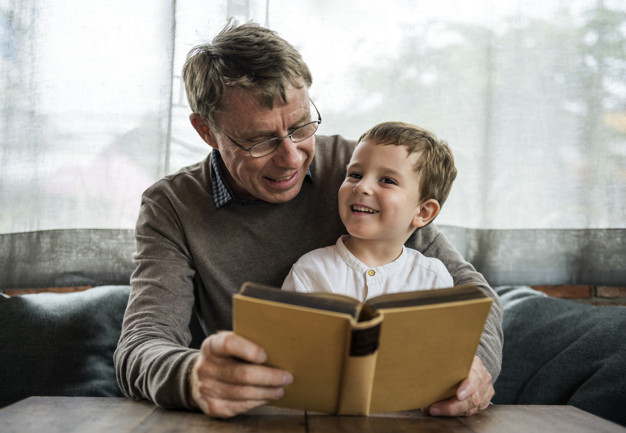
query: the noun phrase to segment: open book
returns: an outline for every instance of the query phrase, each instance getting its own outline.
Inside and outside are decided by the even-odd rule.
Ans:
[[[245,283],[233,301],[233,331],[259,344],[268,354],[267,364],[291,372],[295,381],[285,388],[285,396],[272,404],[282,407],[338,414],[361,414],[416,409],[453,396],[460,382],[468,376],[492,302],[477,286],[465,285],[446,289],[426,290],[388,294],[372,298],[364,304],[347,296],[325,293],[294,293],[254,283]]]

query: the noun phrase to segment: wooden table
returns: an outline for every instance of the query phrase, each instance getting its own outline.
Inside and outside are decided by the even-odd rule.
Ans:
[[[0,433],[57,432],[84,432],[88,433],[109,432],[119,433],[134,432],[203,432],[305,432],[340,433],[399,432],[542,432],[626,432],[626,428],[571,406],[520,406],[494,405],[483,413],[471,417],[443,418],[425,416],[419,411],[413,411],[373,415],[369,417],[321,415],[270,407],[264,407],[228,420],[213,419],[199,413],[161,409],[148,402],[128,400],[124,398],[76,397],[32,397],[0,409]]]

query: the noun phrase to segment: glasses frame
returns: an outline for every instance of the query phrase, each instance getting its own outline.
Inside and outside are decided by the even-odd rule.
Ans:
[[[312,100],[308,99],[315,109],[317,114],[318,120],[309,122],[296,128],[289,134],[282,137],[274,137],[255,143],[248,147],[243,146],[224,131],[217,122],[210,120],[211,123],[225,136],[234,144],[241,149],[248,152],[252,158],[259,158],[270,155],[272,153],[278,148],[280,144],[285,138],[289,138],[294,143],[299,143],[309,138],[315,134],[322,121],[322,119],[318,109]],[[301,140],[295,141],[292,136],[297,131],[313,124],[317,124],[315,131],[308,137]],[[252,150],[256,147],[269,142],[276,142],[277,144],[268,152],[261,155],[253,155]]]

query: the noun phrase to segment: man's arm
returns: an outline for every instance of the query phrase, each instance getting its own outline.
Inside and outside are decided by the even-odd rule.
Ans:
[[[189,326],[194,301],[193,288],[193,271],[190,258],[174,212],[144,195],[135,232],[137,251],[134,257],[137,267],[131,278],[132,289],[122,327],[122,333],[114,356],[118,383],[123,393],[129,398],[150,400],[162,407],[191,408],[188,399],[187,374],[190,370],[199,352],[188,348],[191,338]]]
[[[480,273],[457,252],[435,225],[431,224],[418,231],[410,241],[412,247],[421,251],[424,255],[438,258],[444,263],[454,280],[455,285],[470,283],[477,285],[487,294],[494,299],[469,376],[458,388],[456,396],[451,399],[433,405],[425,411],[434,415],[470,415],[487,408],[494,393],[493,384],[499,375],[501,367],[503,338],[502,323],[502,306],[499,298]]]
[[[132,289],[122,328],[122,334],[114,357],[119,387],[128,398],[147,399],[162,407],[173,408],[199,409],[212,416],[229,417],[282,397],[282,387],[291,382],[291,375],[283,371],[259,365],[266,358],[262,349],[253,343],[229,332],[220,332],[205,339],[200,350],[190,349],[191,336],[189,325],[194,303],[194,271],[192,258],[175,212],[171,208],[144,195],[135,234],[137,245],[135,260],[137,267],[131,279]]]

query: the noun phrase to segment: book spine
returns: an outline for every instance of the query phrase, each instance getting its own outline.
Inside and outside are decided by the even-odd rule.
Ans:
[[[382,315],[364,323],[353,323],[349,332],[349,346],[344,361],[337,414],[348,415],[369,415],[370,406],[378,349],[382,318]]]

